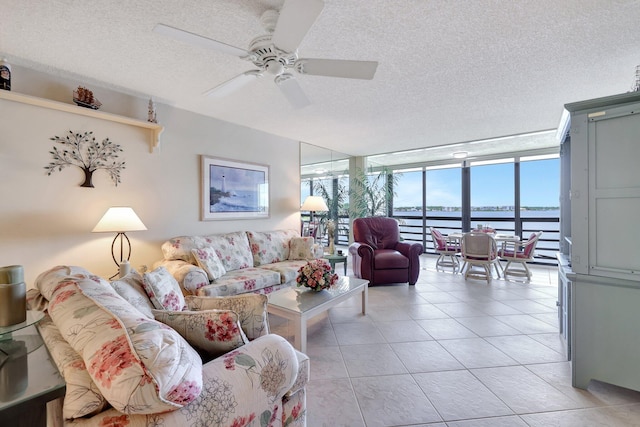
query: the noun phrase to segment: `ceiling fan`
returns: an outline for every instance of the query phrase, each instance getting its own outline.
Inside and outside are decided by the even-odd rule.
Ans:
[[[272,75],[276,84],[293,107],[300,108],[307,106],[310,102],[292,73],[345,78],[364,79],[370,80],[374,77],[378,63],[374,61],[367,61],[303,58],[298,57],[297,48],[324,8],[324,0],[285,0],[280,12],[268,10],[262,15],[261,20],[268,34],[254,38],[247,50],[164,24],[157,24],[153,31],[186,43],[237,56],[253,63],[257,68],[243,73],[205,92],[205,95],[222,97],[266,74]]]

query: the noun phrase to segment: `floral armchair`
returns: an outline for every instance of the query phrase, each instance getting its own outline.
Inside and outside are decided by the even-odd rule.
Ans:
[[[144,300],[139,289],[116,290],[122,283],[114,285],[78,267],[59,266],[40,275],[36,281],[37,288],[29,291],[28,303],[31,309],[45,310],[47,314],[37,327],[67,386],[63,406],[64,423],[68,426],[132,427],[167,426],[212,426],[219,427],[306,426],[305,388],[309,373],[309,361],[305,355],[298,352],[282,337],[268,333],[268,326],[259,326],[268,318],[259,311],[266,308],[266,296],[251,294],[231,298],[192,297],[189,301],[183,299],[186,311],[170,311],[153,309],[150,299]],[[201,328],[214,342],[209,350],[218,356],[208,361],[183,335],[182,326],[195,318],[192,314],[210,316]],[[157,319],[173,318],[175,329]],[[232,340],[238,340],[230,351],[227,347]],[[136,301],[135,307],[120,294]]]

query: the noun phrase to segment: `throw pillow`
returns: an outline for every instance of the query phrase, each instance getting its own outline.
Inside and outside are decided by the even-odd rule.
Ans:
[[[144,318],[104,280],[87,272],[71,275],[64,272],[74,269],[65,267],[53,269],[37,278],[36,285],[42,295],[49,298],[49,314],[63,337],[82,358],[89,374],[100,392],[112,406],[120,412],[131,413],[152,414],[179,409],[197,398],[202,390],[202,363],[198,354],[176,331],[153,319]]]
[[[248,231],[247,234],[252,254],[254,267],[284,261],[289,258],[289,240],[293,237],[299,236],[298,232],[294,230],[275,230],[277,231],[263,232]]]
[[[192,249],[191,251],[199,267],[203,269],[207,274],[209,280],[213,281],[219,278],[225,274],[226,270],[216,252],[213,248],[207,247],[208,248],[196,249]]]
[[[268,317],[267,310],[267,296],[262,294],[244,294],[238,295],[221,297],[201,296],[187,296],[185,299],[190,310],[198,311],[201,310],[231,310],[238,314],[241,327],[249,340],[252,340],[269,333]]]
[[[293,237],[289,243],[290,247],[289,256],[289,260],[306,260],[315,258],[314,255],[314,237]]]
[[[155,308],[161,310],[165,309],[168,310],[180,311],[186,308],[185,300],[178,283],[165,267],[161,266],[152,271],[144,274],[142,284],[144,289]]]
[[[49,316],[46,316],[36,325],[59,371],[64,378],[66,385],[65,396],[63,400],[63,415],[65,419],[72,419],[99,413],[108,407],[108,403],[90,376],[82,358],[70,345],[64,338]]]
[[[238,315],[230,310],[177,311],[154,310],[155,319],[173,328],[207,360],[220,356],[249,342],[240,325]]]
[[[112,287],[116,290],[117,293],[148,318],[153,318],[152,310],[154,306],[146,292],[143,286],[143,278],[136,270],[132,270],[130,273],[123,277],[111,282]]]

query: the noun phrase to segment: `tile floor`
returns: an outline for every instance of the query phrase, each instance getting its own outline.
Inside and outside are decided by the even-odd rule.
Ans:
[[[368,315],[361,315],[359,295],[313,320],[308,329],[308,354],[311,360],[311,377],[307,390],[308,427],[411,426],[417,427],[598,426],[640,426],[640,393],[593,381],[588,390],[571,388],[571,372],[559,337],[556,306],[557,269],[533,265],[533,280],[526,284],[495,278],[490,285],[485,282],[435,270],[435,256],[423,255],[419,282],[415,286],[395,285],[370,287]],[[293,338],[287,321],[270,316],[272,332]]]

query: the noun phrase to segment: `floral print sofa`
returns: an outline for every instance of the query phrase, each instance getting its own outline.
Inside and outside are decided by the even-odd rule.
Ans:
[[[184,310],[170,311],[161,305],[163,300],[174,302],[174,298],[146,298],[151,291],[147,281],[156,280],[152,274],[139,275],[135,272],[110,283],[80,267],[59,265],[43,273],[36,279],[36,289],[29,289],[28,308],[45,311],[47,316],[36,326],[67,385],[62,411],[65,426],[123,427],[196,426],[227,427],[306,426],[305,386],[309,375],[309,360],[281,337],[268,333],[265,295],[251,294],[222,298],[177,296]],[[175,291],[181,292],[177,283],[166,270],[160,268],[175,284]]]
[[[307,260],[322,257],[322,248],[310,237],[303,237],[295,230],[278,230],[265,232],[243,231],[215,235],[175,237],[163,243],[162,248],[164,259],[156,263],[155,267],[164,266],[176,279],[182,288],[184,293],[203,296],[226,296],[252,292],[253,293],[267,294],[275,290],[294,284],[299,268],[306,264]]]

